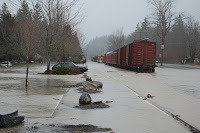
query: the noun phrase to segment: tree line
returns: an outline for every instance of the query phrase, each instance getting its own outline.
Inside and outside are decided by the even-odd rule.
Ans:
[[[142,22],[138,23],[135,30],[130,35],[125,36],[121,27],[110,35],[106,36],[107,38],[104,37],[104,42],[106,42],[106,46],[107,47],[103,46],[105,51],[104,53],[111,51],[115,51],[115,50],[136,40],[147,38],[151,41],[155,41],[157,44],[157,52],[156,56],[157,60],[160,60],[161,54],[161,46],[164,46],[164,54],[163,59],[165,63],[177,63],[181,64],[190,63],[199,63],[200,55],[200,28],[199,21],[195,20],[192,16],[185,16],[184,13],[178,13],[174,12],[174,0],[148,0],[148,4],[150,5],[152,12],[150,15],[145,17]],[[91,45],[96,41],[98,42],[98,37],[97,40],[92,40],[94,41],[88,43]],[[88,54],[90,50],[88,46]]]
[[[71,57],[71,61],[79,61],[79,57],[82,55],[81,42],[78,30],[76,30],[76,26],[81,22],[80,9],[76,7],[78,0],[67,0],[64,2],[60,0],[28,0],[30,1],[23,0],[19,0],[20,6],[16,14],[11,14],[5,2],[2,6],[2,8],[0,11],[0,61],[6,61],[4,60],[20,62],[24,61],[27,62],[36,58],[40,58],[40,61],[47,61],[47,70],[50,70],[50,60],[61,61],[70,61],[69,56]]]

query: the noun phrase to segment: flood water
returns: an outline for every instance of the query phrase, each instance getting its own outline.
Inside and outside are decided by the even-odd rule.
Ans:
[[[189,99],[194,100],[194,101],[199,103],[200,104],[200,66],[191,66],[173,65],[165,65],[162,67],[158,67],[156,68],[156,72],[153,74],[152,75],[154,76],[163,83],[172,88],[178,93],[182,94],[183,95]]]
[[[164,133],[175,132],[187,133],[190,131],[181,124],[140,97],[132,90],[137,89],[142,89],[145,79],[152,79],[152,76],[157,79],[166,84],[172,86],[172,88],[185,95],[192,95],[188,93],[178,90],[183,79],[177,82],[173,81],[178,77],[173,73],[183,73],[182,70],[175,70],[171,68],[156,68],[156,73],[150,74],[140,74],[126,70],[104,65],[104,64],[93,63],[89,62],[88,67],[89,69],[87,73],[94,81],[99,81],[103,83],[103,88],[101,93],[91,95],[93,101],[113,101],[113,103],[109,103],[110,108],[105,109],[83,110],[73,108],[79,104],[78,100],[81,94],[76,88],[69,88],[70,85],[74,85],[79,82],[85,81],[83,74],[79,75],[49,75],[37,74],[44,72],[46,68],[46,64],[38,65],[39,64],[31,65],[29,72],[28,92],[26,92],[25,83],[26,66],[14,66],[10,68],[0,68],[0,94],[1,100],[0,104],[1,108],[5,108],[10,107],[19,109],[19,113],[25,116],[25,121],[23,126],[17,127],[4,130],[0,128],[0,132],[5,130],[5,133],[15,131],[20,133],[29,131],[26,130],[33,127],[36,125],[38,129],[34,129],[34,132],[48,132],[49,128],[43,128],[45,124],[75,124],[73,125],[82,124],[90,124],[102,127],[112,128],[114,133],[131,133],[135,132],[140,133],[146,132],[151,133]],[[198,84],[195,84],[197,91],[198,89]],[[192,75],[189,71],[186,75]],[[155,100],[160,96],[156,95]],[[198,77],[198,74],[192,78]],[[154,81],[153,79],[148,82]],[[193,82],[191,78],[190,82]],[[190,84],[186,85],[190,87]]]
[[[65,94],[69,87],[68,86],[76,84],[74,81],[67,81],[67,79],[66,78],[61,76],[61,78],[55,75],[48,75],[38,74],[44,72],[46,68],[46,67],[45,63],[44,65],[31,65],[29,69],[28,87],[27,90],[25,86],[26,70],[26,66],[15,66],[7,68],[3,67],[0,68],[0,88],[6,90],[12,90],[27,91],[27,94],[32,95],[56,95]]]

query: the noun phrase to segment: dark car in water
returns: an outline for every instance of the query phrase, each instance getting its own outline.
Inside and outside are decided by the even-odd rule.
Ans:
[[[52,68],[52,70],[57,68],[60,67],[64,67],[71,68],[72,69],[77,68],[83,73],[87,71],[89,69],[87,67],[83,66],[76,65],[75,63],[71,62],[62,62],[55,64]]]

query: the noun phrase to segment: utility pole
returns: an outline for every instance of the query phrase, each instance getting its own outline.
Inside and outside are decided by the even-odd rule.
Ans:
[[[166,23],[167,22],[162,20],[162,38],[161,51],[161,66],[163,66],[163,62],[164,48],[164,34],[165,30],[164,32],[164,27]]]

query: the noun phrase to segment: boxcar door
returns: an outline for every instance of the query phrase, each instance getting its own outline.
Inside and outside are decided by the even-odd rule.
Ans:
[[[134,62],[135,65],[139,65],[137,66],[143,65],[143,63],[144,59],[143,61],[144,55],[144,44],[142,43],[135,43],[133,56]]]
[[[143,44],[145,45],[145,54],[144,63],[147,65],[155,65],[156,51],[156,43],[152,42],[147,43]]]

